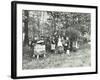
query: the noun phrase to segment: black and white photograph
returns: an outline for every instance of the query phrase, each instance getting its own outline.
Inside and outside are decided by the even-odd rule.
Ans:
[[[80,6],[67,6],[69,5],[64,6],[59,4],[56,6],[56,4],[51,6],[50,4],[46,5],[45,5],[41,3],[34,4],[36,3],[30,4],[26,3],[26,4],[18,2],[20,3],[15,5],[17,5],[16,12],[16,20],[17,18],[16,25],[16,30],[17,28],[16,35],[17,47],[16,58],[16,62],[17,76],[36,76],[51,75],[58,74],[56,75],[65,74],[70,74],[81,73],[96,73],[96,54],[97,56],[96,49],[96,7],[90,6],[92,7],[86,6],[88,7]]]
[[[91,38],[90,40],[91,32],[91,14],[89,13],[85,13],[67,12],[47,11],[26,10],[23,10],[22,18],[23,20],[23,27],[22,25],[23,30],[22,35],[23,33],[23,59],[22,68],[25,69],[38,69],[51,68],[55,68],[72,67],[78,67],[91,66]]]

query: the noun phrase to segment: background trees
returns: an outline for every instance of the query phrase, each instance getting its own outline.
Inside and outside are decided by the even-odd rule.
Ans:
[[[29,12],[26,10],[24,10],[23,13],[23,33],[25,34],[24,37],[24,41],[23,41],[25,46],[26,45],[27,45],[29,39],[28,38],[28,25],[29,19],[28,21],[29,16]]]
[[[60,33],[58,34],[61,35],[66,35],[70,37],[70,40],[74,41],[78,39],[77,38],[81,36],[81,37],[85,35],[87,32],[87,34],[90,38],[91,30],[91,24],[90,26],[91,20],[91,15],[88,13],[82,13],[68,12],[64,12],[48,11],[44,11],[28,10],[23,10],[23,15],[22,13],[23,17],[22,16],[23,20],[23,33],[25,33],[25,37],[24,42],[25,45],[28,44],[29,39],[33,40],[33,39],[36,35],[39,39],[42,36],[46,37],[47,36],[51,36],[56,32]]]

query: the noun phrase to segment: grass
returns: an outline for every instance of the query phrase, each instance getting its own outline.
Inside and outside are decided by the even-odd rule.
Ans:
[[[60,54],[48,53],[45,58],[41,57],[40,59],[32,58],[28,55],[32,52],[26,49],[24,50],[23,61],[22,68],[25,69],[42,69],[46,68],[44,69],[49,68],[55,68],[70,67],[85,67],[83,66],[87,67],[85,66],[91,66],[91,59],[90,61],[91,56],[90,51],[91,51],[90,46],[89,44],[85,44],[82,46],[81,47],[77,52],[71,52],[71,55],[64,54]]]

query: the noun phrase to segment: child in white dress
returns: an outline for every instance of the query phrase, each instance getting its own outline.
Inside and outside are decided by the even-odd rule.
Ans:
[[[64,53],[62,41],[61,37],[59,35],[57,47],[58,47],[58,53]]]
[[[62,47],[63,46],[62,43],[60,36],[59,35],[58,41],[58,45],[57,43],[58,47]]]

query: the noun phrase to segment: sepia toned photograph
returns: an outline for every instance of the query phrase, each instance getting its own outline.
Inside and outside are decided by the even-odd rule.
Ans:
[[[51,68],[55,68],[72,67],[78,67],[91,66],[91,37],[90,39],[91,33],[91,14],[89,13],[85,13],[67,12],[47,11],[29,10],[23,10],[22,17],[22,21],[23,25],[22,26],[23,30],[22,35],[23,33],[23,61],[22,68],[25,69],[38,69]]]
[[[97,6],[76,5],[61,4],[45,3],[24,2],[17,1],[13,1],[12,4],[12,65],[11,72],[12,78],[16,79],[21,78],[29,78],[42,77],[61,76],[76,75],[93,74],[97,74]]]

